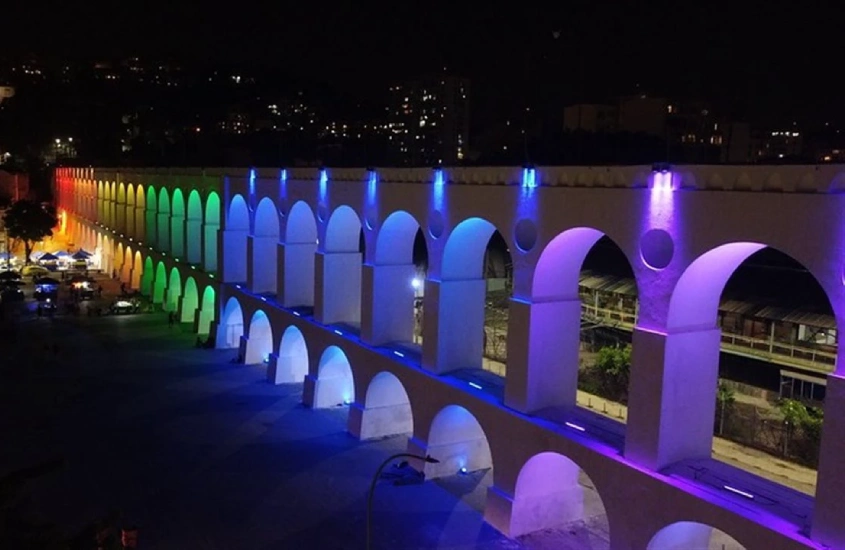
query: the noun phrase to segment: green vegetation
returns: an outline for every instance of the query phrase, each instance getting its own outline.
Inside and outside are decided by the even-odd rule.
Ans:
[[[626,404],[628,396],[628,389],[630,377],[631,357],[631,345],[618,345],[616,346],[608,346],[600,348],[594,365],[585,367],[579,380],[579,386],[582,390],[619,403]]]
[[[7,209],[3,217],[7,234],[10,240],[23,242],[25,252],[25,263],[30,264],[30,257],[35,243],[42,241],[44,238],[52,236],[52,229],[57,225],[58,221],[55,208],[51,205],[28,199],[16,201]]]

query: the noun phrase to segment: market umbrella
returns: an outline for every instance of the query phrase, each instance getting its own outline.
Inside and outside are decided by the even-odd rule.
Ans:
[[[85,260],[91,257],[91,254],[83,249],[80,249],[80,250],[73,254],[72,257],[75,260]]]
[[[54,256],[58,258],[70,256],[70,255],[68,252],[64,251],[57,251],[53,253]]]
[[[59,259],[57,256],[50,253],[46,253],[39,258],[39,262],[54,261],[55,261]]]
[[[15,271],[4,271],[0,273],[0,280],[4,281],[21,279],[21,275]]]
[[[0,260],[8,260],[14,257],[11,253],[7,252],[2,252],[4,253],[0,253]]]

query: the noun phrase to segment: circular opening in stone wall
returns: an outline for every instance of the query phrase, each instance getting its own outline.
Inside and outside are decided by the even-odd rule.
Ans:
[[[444,227],[444,222],[442,212],[435,210],[430,214],[429,221],[429,232],[433,238],[438,238],[443,235]]]
[[[533,249],[537,241],[537,231],[535,223],[531,220],[527,219],[520,219],[517,223],[514,230],[514,237],[517,247],[524,252],[528,252]]]
[[[660,270],[668,266],[672,259],[674,254],[674,244],[672,238],[667,231],[660,229],[651,229],[642,236],[640,247],[641,255],[643,260],[648,267],[656,270]]]

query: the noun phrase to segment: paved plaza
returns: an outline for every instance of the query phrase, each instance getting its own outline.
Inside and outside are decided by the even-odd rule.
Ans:
[[[273,386],[266,381],[263,368],[230,363],[236,352],[194,349],[195,336],[185,327],[169,327],[164,313],[118,317],[69,317],[21,319],[14,343],[5,340],[0,385],[0,429],[4,435],[4,451],[0,456],[0,475],[53,460],[52,469],[24,486],[14,505],[29,516],[72,534],[111,514],[123,525],[137,524],[142,548],[184,550],[347,549],[364,548],[366,490],[375,468],[391,453],[405,451],[406,437],[397,437],[374,442],[359,442],[345,432],[346,408],[313,411],[300,405],[301,385]],[[400,487],[384,481],[378,488],[374,510],[375,549],[606,549],[606,523],[594,492],[587,490],[588,519],[565,529],[537,534],[515,541],[506,539],[481,521],[484,498],[492,473],[485,472]]]

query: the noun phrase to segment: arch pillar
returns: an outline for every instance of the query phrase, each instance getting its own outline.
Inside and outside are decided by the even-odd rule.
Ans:
[[[486,281],[481,279],[440,281],[427,279],[425,283],[424,306],[426,314],[423,329],[422,362],[425,369],[440,374],[456,369],[469,368],[482,368],[484,332],[484,308],[476,306],[484,301],[486,294]]]
[[[359,325],[361,318],[361,270],[362,254],[358,252],[320,252],[315,255],[315,270],[316,278],[315,289],[314,312],[315,319],[322,324],[344,323],[351,325]]]
[[[218,271],[218,258],[221,258],[218,246],[219,234],[219,223],[205,221],[200,233],[201,237],[201,244],[202,264],[206,272],[213,273]]]
[[[412,410],[409,402],[372,407],[357,402],[350,404],[348,419],[348,429],[349,433],[361,440],[375,439],[407,433],[399,427],[407,423],[412,416]]]
[[[249,235],[247,239],[247,284],[253,293],[260,294],[268,293],[275,294],[277,282],[277,264],[268,262],[259,269],[255,269],[255,258],[273,258],[277,248],[278,240],[276,236],[269,236]]]
[[[129,236],[134,238],[135,230],[135,207],[131,205],[127,204],[122,206],[122,210],[124,211],[124,232]]]
[[[414,333],[414,318],[413,309],[415,296],[412,285],[412,281],[417,273],[415,264],[397,265],[380,265],[364,264],[362,272],[361,338],[370,345],[381,345],[391,342],[412,342]]]
[[[535,302],[511,298],[509,306],[507,345],[507,375],[505,385],[505,404],[513,409],[529,414],[548,407],[572,408],[576,406],[580,340],[581,302],[578,298]]]
[[[134,238],[140,242],[144,242],[146,239],[146,231],[145,227],[146,223],[146,211],[144,207],[137,207],[136,205],[134,214],[135,218],[134,233]]]
[[[714,393],[718,383],[718,363],[720,351],[721,333],[719,328],[698,329],[669,333],[636,327],[632,336],[632,358],[628,418],[625,443],[625,456],[639,465],[656,471],[679,460],[711,457],[713,426],[716,404]]]
[[[263,335],[244,335],[240,338],[242,339],[241,348],[243,350],[244,364],[248,365],[263,364],[265,359],[261,354],[260,351],[265,344],[269,344],[271,350],[273,345],[272,336],[272,331],[267,331],[271,334]]]
[[[558,527],[582,519],[584,514],[584,488],[579,484],[580,466],[568,460],[560,460],[553,465],[556,471],[552,474],[558,482],[549,487],[549,480],[531,480],[529,487],[522,487],[518,494],[515,487],[502,487],[498,482],[488,487],[484,513],[485,521],[507,536],[513,538],[544,529]],[[518,479],[521,472],[517,471],[513,476],[508,475],[502,476],[497,472],[497,478]],[[497,464],[498,469],[509,466]]]
[[[185,237],[185,256],[188,263],[196,265],[201,265],[203,261],[204,239],[202,228],[202,218],[187,218],[184,222],[183,234]],[[189,235],[198,235],[200,239],[198,246],[192,246],[187,241]]]
[[[170,229],[170,212],[159,213],[156,216],[157,221],[156,246],[160,251],[169,252],[171,248],[170,245],[171,234]]]
[[[845,507],[845,473],[842,468],[842,458],[845,454],[845,376],[833,373],[828,375],[827,381],[817,481],[811,535],[813,539],[832,548],[845,548],[845,524],[842,520],[842,511]],[[840,347],[838,365],[843,353]]]
[[[221,258],[223,263],[222,276],[222,282],[227,283],[243,283],[247,281],[248,273],[248,256],[244,263],[232,261],[226,258],[226,251],[240,250],[242,246],[242,242],[248,238],[248,229],[226,229],[218,232],[218,258]]]
[[[278,243],[277,248],[278,265],[277,270],[277,299],[283,307],[287,308],[314,304],[315,288],[315,257],[317,250],[316,242],[309,243]]]

